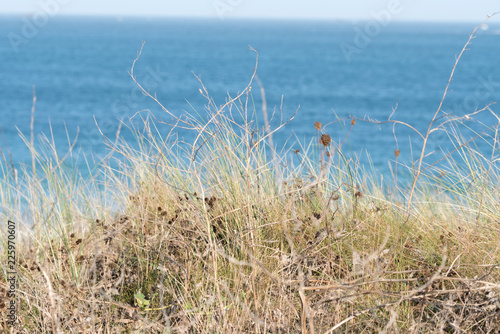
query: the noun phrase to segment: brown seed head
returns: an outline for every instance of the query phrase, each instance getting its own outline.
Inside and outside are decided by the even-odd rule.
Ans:
[[[353,118],[352,120],[351,118],[351,126],[354,126],[356,122],[357,121]]]
[[[319,131],[320,130],[322,125],[321,122],[315,122],[314,125],[316,129],[317,130]]]
[[[327,134],[322,134],[320,139],[320,143],[322,143],[325,147],[328,146],[331,141],[331,137]]]
[[[397,148],[394,152],[396,158],[398,158],[400,154],[400,150],[398,149]]]

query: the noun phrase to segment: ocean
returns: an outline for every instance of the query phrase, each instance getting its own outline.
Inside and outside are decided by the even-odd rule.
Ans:
[[[418,131],[426,131],[432,117],[438,108],[456,58],[477,23],[412,23],[368,21],[350,22],[330,21],[215,20],[170,18],[56,17],[34,22],[32,17],[3,16],[0,20],[0,122],[2,154],[16,165],[31,164],[30,151],[19,135],[20,131],[29,138],[34,87],[36,94],[34,132],[38,138],[44,135],[54,142],[63,156],[78,132],[78,140],[74,150],[98,157],[104,156],[108,150],[96,124],[106,136],[114,139],[120,120],[127,124],[133,115],[136,123],[149,114],[166,123],[172,120],[161,108],[142,94],[128,74],[144,40],[144,47],[135,68],[136,79],[175,115],[197,112],[203,114],[207,101],[200,93],[199,77],[217,105],[222,105],[228,95],[234,96],[245,88],[251,78],[256,62],[256,54],[250,47],[258,52],[258,75],[265,89],[268,111],[275,114],[270,126],[275,127],[296,113],[295,117],[274,135],[275,145],[296,149],[316,138],[315,121],[327,126],[323,129],[337,142],[343,142],[350,127],[350,117],[384,121],[395,111],[391,119],[409,123]],[[500,99],[500,70],[497,63],[500,50],[500,26],[491,23],[488,28],[480,29],[458,65],[441,113],[462,116]],[[390,173],[389,165],[397,148],[401,151],[399,161],[406,164],[417,158],[423,140],[407,126],[388,124],[376,124],[358,119],[343,147],[385,175]],[[467,136],[485,125],[492,126],[498,124],[499,107],[493,104],[488,111],[464,121]],[[431,136],[428,146],[429,160],[452,148],[444,132],[436,132]],[[261,96],[256,83],[252,91],[256,113],[260,116]],[[124,129],[121,134],[126,141],[133,138]],[[85,160],[75,160],[78,167],[85,169]],[[179,140],[190,135],[186,132],[178,131]],[[488,152],[489,147],[485,141],[478,146]],[[336,118],[346,119],[344,129]]]

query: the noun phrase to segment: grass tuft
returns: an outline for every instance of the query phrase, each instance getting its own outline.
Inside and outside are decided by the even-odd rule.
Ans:
[[[207,115],[177,117],[150,95],[177,123],[172,127],[147,117],[129,127],[135,134],[135,142],[105,140],[112,154],[84,177],[72,166],[72,145],[62,158],[51,140],[43,137],[39,148],[25,139],[34,159],[31,172],[25,167],[19,171],[4,159],[0,189],[2,221],[11,220],[17,222],[17,319],[14,328],[7,323],[9,278],[7,251],[1,253],[0,327],[6,331],[30,333],[142,332],[147,333],[326,333],[396,332],[413,333],[444,332],[499,333],[500,317],[500,230],[498,144],[498,127],[490,127],[471,140],[461,134],[459,121],[450,119],[448,133],[455,150],[444,155],[439,164],[425,162],[425,145],[416,164],[407,167],[396,160],[400,169],[407,169],[414,178],[409,187],[396,181],[388,186],[361,168],[355,159],[342,150],[342,143],[335,143],[318,121],[309,145],[277,154],[267,122],[265,130],[259,129],[251,94],[252,80],[243,92],[218,107],[202,84],[200,91],[207,99]],[[478,139],[490,144],[493,154],[487,158],[476,146]],[[190,131],[189,141],[181,141],[171,134],[181,127]],[[426,142],[436,125],[437,112],[422,139]],[[2,245],[8,249],[6,233],[1,236]],[[357,120],[347,118],[352,128]]]

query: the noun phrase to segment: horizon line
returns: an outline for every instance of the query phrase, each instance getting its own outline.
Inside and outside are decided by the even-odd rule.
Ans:
[[[184,19],[193,20],[198,19],[222,22],[227,21],[236,21],[240,20],[247,21],[310,21],[336,23],[347,23],[366,22],[373,19],[368,18],[335,18],[319,17],[315,18],[309,17],[276,17],[242,16],[231,16],[220,18],[215,14],[213,16],[201,15],[170,15],[154,14],[146,15],[124,14],[113,14],[107,13],[103,14],[89,13],[66,13],[56,15],[61,18],[68,17],[95,18],[131,19]],[[398,23],[426,23],[455,24],[475,24],[480,25],[482,21],[477,21],[472,19],[468,20],[462,20],[446,19],[440,20],[416,18],[407,20],[395,19],[391,22]],[[0,12],[0,16],[9,17],[26,17],[34,15],[36,12],[25,13],[17,12]],[[500,24],[498,21],[492,24]]]

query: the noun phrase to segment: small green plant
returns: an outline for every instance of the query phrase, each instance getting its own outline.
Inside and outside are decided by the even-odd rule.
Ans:
[[[144,310],[145,309],[146,309],[149,307],[150,303],[154,298],[157,294],[158,293],[155,293],[152,295],[150,300],[147,300],[143,294],[139,291],[134,296],[136,302],[139,307]]]

